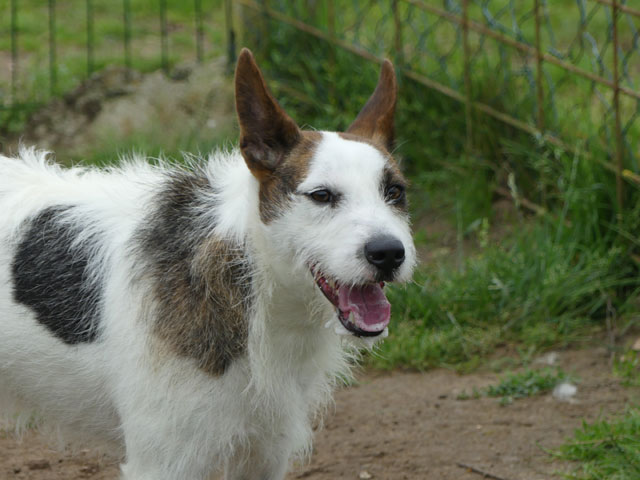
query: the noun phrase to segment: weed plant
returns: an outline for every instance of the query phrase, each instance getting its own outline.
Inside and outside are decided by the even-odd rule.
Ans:
[[[598,167],[579,154],[568,158],[560,157],[556,179],[558,186],[554,193],[557,207],[550,213],[538,218],[521,220],[513,234],[497,243],[491,243],[465,259],[460,269],[447,265],[435,265],[420,269],[413,284],[406,287],[391,287],[389,293],[394,310],[391,339],[383,344],[372,362],[386,369],[400,364],[420,369],[443,364],[471,367],[505,341],[513,341],[537,348],[555,347],[586,340],[605,326],[608,317],[617,317],[625,326],[631,321],[638,284],[636,267],[629,257],[629,247],[609,224],[611,214],[607,207],[609,188],[595,181]]]
[[[509,373],[505,374],[498,384],[481,389],[474,388],[471,394],[464,392],[457,397],[457,400],[477,399],[484,395],[490,397],[500,397],[500,405],[508,405],[517,399],[525,398],[550,392],[559,384],[569,379],[569,377],[562,369],[546,367],[539,369],[533,369],[527,368],[519,373]]]
[[[613,371],[616,376],[621,379],[622,385],[626,387],[640,387],[640,352],[630,349],[617,356],[614,360]]]
[[[592,423],[584,422],[582,428],[575,432],[575,436],[553,454],[562,459],[575,461],[580,463],[571,474],[566,474],[566,478],[578,480],[635,480],[640,478],[640,416],[640,410],[636,408],[630,408],[618,418],[611,420],[602,420]]]
[[[555,388],[558,384],[568,379],[568,375],[560,369],[542,368],[544,369],[527,369],[518,373],[509,373],[496,385],[489,386],[486,390],[487,397],[500,397],[500,405],[506,405],[511,404],[516,399],[529,397],[549,392]]]

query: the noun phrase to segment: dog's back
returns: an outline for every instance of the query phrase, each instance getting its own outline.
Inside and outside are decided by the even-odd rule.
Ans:
[[[122,300],[105,298],[110,294],[105,284],[126,260],[126,245],[150,200],[150,186],[161,178],[145,165],[112,174],[86,169],[62,169],[45,160],[45,153],[23,149],[19,159],[0,158],[0,322],[0,375],[2,403],[0,413],[11,415],[16,411],[35,416],[21,420],[54,422],[84,439],[100,439],[114,442],[119,438],[118,421],[113,399],[107,386],[109,373],[103,345],[95,341],[106,324],[99,319]]]

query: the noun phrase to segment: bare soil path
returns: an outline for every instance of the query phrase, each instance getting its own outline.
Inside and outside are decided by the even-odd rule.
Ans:
[[[640,389],[624,388],[611,374],[610,357],[603,347],[559,353],[558,365],[579,377],[578,392],[571,402],[560,401],[549,395],[517,400],[511,405],[502,407],[496,398],[458,399],[460,393],[496,383],[498,374],[480,373],[462,376],[444,369],[421,373],[394,372],[390,373],[362,372],[356,385],[339,390],[324,427],[317,434],[314,453],[310,463],[297,467],[286,480],[389,479],[481,480],[483,472],[503,480],[540,480],[552,478],[554,473],[571,467],[564,463],[551,461],[543,449],[556,447],[585,419],[589,421],[621,411],[627,403],[640,401]],[[37,433],[29,432],[20,443],[8,434],[0,434],[0,479],[59,480],[114,480],[119,477],[116,461],[85,451],[73,454],[51,450]]]

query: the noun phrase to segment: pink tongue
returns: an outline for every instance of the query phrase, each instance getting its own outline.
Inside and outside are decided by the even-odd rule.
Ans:
[[[344,287],[339,288],[339,309],[348,315],[350,312],[354,312],[354,321],[358,327],[367,330],[371,330],[367,327],[376,327],[375,330],[381,330],[389,323],[391,306],[386,297],[380,284],[371,284],[363,286],[350,288]]]

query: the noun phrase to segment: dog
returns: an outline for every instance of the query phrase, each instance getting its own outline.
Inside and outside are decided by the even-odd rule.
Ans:
[[[406,183],[392,154],[397,83],[392,64],[385,59],[375,91],[345,133],[301,130],[273,98],[249,49],[240,53],[235,74],[235,101],[240,130],[239,148],[180,164],[134,158],[108,169],[57,166],[35,149],[22,148],[16,158],[0,157],[0,409],[18,419],[18,412],[34,412],[30,419],[51,425],[67,439],[102,443],[122,457],[122,480],[203,480],[222,473],[227,480],[274,480],[283,479],[295,458],[309,454],[314,422],[325,408],[339,379],[347,376],[357,349],[386,336],[391,309],[384,292],[385,282],[407,282],[417,261],[407,214]]]

